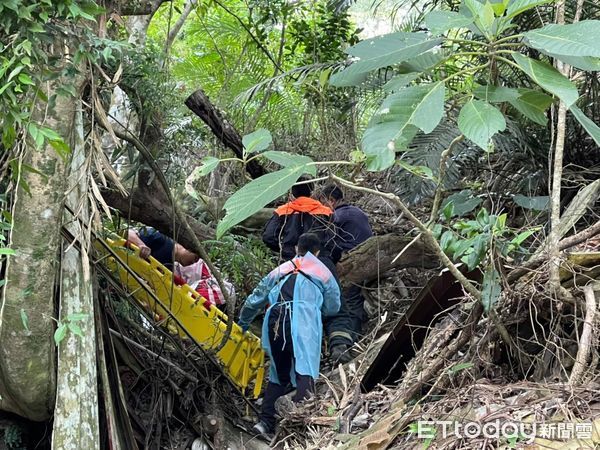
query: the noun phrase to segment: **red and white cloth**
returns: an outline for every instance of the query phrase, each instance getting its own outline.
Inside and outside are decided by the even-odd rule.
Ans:
[[[176,262],[174,269],[174,273],[183,279],[193,289],[214,305],[221,305],[225,303],[225,299],[217,281],[211,273],[208,267],[201,258],[195,263],[187,266],[183,266]],[[235,299],[235,289],[231,283],[224,281],[225,286],[231,299]]]

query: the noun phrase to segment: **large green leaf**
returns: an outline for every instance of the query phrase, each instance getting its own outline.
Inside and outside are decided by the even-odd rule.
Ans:
[[[499,298],[502,292],[500,281],[500,276],[498,272],[495,268],[490,266],[485,270],[482,285],[482,304],[486,313],[493,309]]]
[[[196,169],[196,175],[201,176],[205,176],[211,173],[220,163],[220,159],[215,157],[207,156],[202,159],[202,165]]]
[[[530,209],[538,211],[543,211],[548,209],[549,203],[549,196],[537,196],[531,197],[520,194],[513,195],[513,201],[519,206],[526,209]]]
[[[517,99],[520,95],[516,89],[499,86],[488,85],[476,87],[474,91],[474,95],[480,99],[486,101],[490,103],[501,103],[506,102]]]
[[[439,10],[434,10],[427,14],[424,19],[427,26],[433,34],[440,34],[452,28],[463,28],[473,23],[473,18],[466,17],[456,12]]]
[[[368,72],[361,73],[357,73],[353,75],[346,74],[344,69],[331,75],[329,82],[332,86],[338,87],[342,87],[357,86],[365,82],[369,74]]]
[[[520,96],[516,99],[510,100],[509,103],[519,112],[534,122],[542,125],[546,125],[548,119],[545,113],[553,101],[552,97],[547,95],[542,92],[530,89],[519,89]]]
[[[467,8],[462,11],[468,11],[471,15],[475,25],[481,32],[487,35],[491,33],[495,18],[494,8],[489,1],[483,2],[476,0],[464,0],[464,5]]]
[[[596,57],[580,56],[571,56],[556,54],[548,52],[543,52],[548,55],[581,70],[588,71],[600,71],[600,58]]]
[[[535,7],[550,3],[556,2],[558,0],[512,0],[509,4],[507,9],[506,16],[507,19],[510,19],[526,11]]]
[[[446,198],[442,204],[442,209],[445,209],[449,204],[453,204],[452,216],[458,216],[460,217],[472,211],[478,206],[482,203],[482,199],[478,197],[473,197],[473,194],[471,190],[464,190],[457,193],[451,195]]]
[[[372,170],[382,170],[392,165],[395,159],[395,152],[406,148],[413,138],[419,128],[426,133],[430,133],[439,123],[443,117],[444,109],[445,85],[441,82],[430,84],[409,86],[387,97],[378,111],[372,118],[370,126],[365,132],[362,142],[363,151],[367,156],[367,169]]]
[[[341,86],[345,84],[348,77],[354,82],[360,74],[364,74],[376,69],[382,68],[402,62],[421,55],[442,43],[442,38],[428,40],[424,33],[409,33],[407,37],[405,32],[395,37],[399,33],[394,34],[368,40],[358,44],[347,52],[356,56],[361,55],[359,60],[355,62],[332,78],[332,84],[336,86]],[[358,51],[355,49],[360,46]]]
[[[410,42],[424,42],[428,37],[423,33],[413,33],[400,31],[386,34],[363,40],[345,50],[346,53],[352,56],[363,59],[369,58],[375,56],[373,53],[374,49],[378,49],[375,51],[391,51],[396,50]]]
[[[443,60],[446,56],[443,51],[438,51],[438,49],[434,49],[434,50],[426,52],[400,64],[398,67],[400,73],[419,72],[425,71],[433,67]]]
[[[411,125],[401,125],[401,121],[395,121],[375,123],[367,128],[362,139],[362,147],[363,151],[367,157],[366,165],[368,170],[373,171],[378,171],[386,169],[393,165],[395,160],[395,152],[406,148],[418,132],[418,128]]]
[[[414,73],[400,74],[389,80],[382,88],[387,92],[396,92],[407,86],[411,82],[418,78],[420,74],[412,72]]]
[[[412,104],[414,111],[409,120],[409,124],[414,125],[427,134],[432,132],[440,122],[444,114],[445,84],[441,81],[430,85],[425,85],[415,86],[415,88],[423,89],[424,93],[422,98],[417,102]]]
[[[282,151],[265,151],[261,155],[278,164],[283,167],[304,166],[307,172],[308,173],[313,176],[316,176],[316,165],[309,165],[313,162],[311,158],[303,155],[294,154]]]
[[[597,43],[600,36],[600,21],[594,20],[586,20],[577,23],[564,25],[554,24],[547,25],[540,29],[533,30],[525,33],[525,40],[528,45],[541,51],[563,55],[585,57],[583,56],[600,57],[600,45]]]
[[[547,122],[547,118],[545,112],[552,103],[554,99],[542,92],[530,89],[517,89],[487,85],[478,87],[474,91],[475,96],[490,103],[499,103],[508,102],[518,111],[523,115],[536,123],[544,126]]]
[[[505,130],[506,124],[504,116],[498,109],[486,102],[479,100],[470,100],[461,110],[458,121],[458,126],[463,135],[486,151],[488,151],[490,146],[490,140],[497,132]]]
[[[245,150],[246,154],[250,154],[255,152],[259,152],[268,148],[272,141],[272,137],[270,133],[267,129],[261,128],[247,135],[243,136],[242,140]]]
[[[515,61],[522,70],[535,82],[544,89],[561,99],[569,108],[575,102],[579,96],[577,89],[573,83],[554,68],[548,64],[543,62],[534,60],[518,53],[514,52],[512,56]]]
[[[224,208],[228,214],[220,221],[217,227],[217,238],[222,237],[224,233],[237,224],[251,216],[272,201],[285,194],[290,189],[300,176],[307,172],[307,167],[303,166],[291,166],[272,173],[267,174],[253,180],[232,195],[225,203]]]
[[[574,116],[594,140],[599,147],[600,145],[600,127],[596,124],[589,118],[574,104],[570,109],[570,110]]]

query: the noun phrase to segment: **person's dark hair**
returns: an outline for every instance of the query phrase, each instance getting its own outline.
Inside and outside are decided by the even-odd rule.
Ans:
[[[303,197],[310,197],[312,193],[313,187],[313,183],[311,182],[309,183],[297,184],[292,186],[291,191],[292,195],[296,198]],[[300,182],[304,182],[310,179],[302,176],[298,181]]]
[[[330,184],[324,187],[322,191],[322,195],[326,198],[331,198],[337,201],[342,200],[344,197],[343,191],[337,186],[333,184]]]
[[[321,242],[318,236],[314,233],[305,233],[300,236],[298,240],[297,249],[298,255],[303,256],[308,252],[315,254],[321,249]]]

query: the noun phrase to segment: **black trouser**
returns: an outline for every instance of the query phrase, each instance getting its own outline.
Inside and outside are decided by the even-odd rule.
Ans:
[[[271,364],[275,364],[279,383],[269,381],[265,391],[259,419],[273,432],[276,424],[275,416],[276,412],[275,407],[276,400],[287,393],[291,386],[291,371],[294,360],[293,342],[291,332],[291,319],[289,310],[284,306],[277,304],[272,308],[269,318],[269,338],[272,359]],[[301,375],[296,372],[296,393],[292,400],[297,403],[308,397],[309,393],[314,392],[314,379],[308,375]]]
[[[366,319],[366,314],[364,310],[364,298],[362,294],[362,287],[353,285],[343,290],[341,298],[341,306],[339,311],[336,315],[328,317],[325,321],[325,332],[328,337],[330,346],[341,344],[351,345],[362,335],[362,325]]]

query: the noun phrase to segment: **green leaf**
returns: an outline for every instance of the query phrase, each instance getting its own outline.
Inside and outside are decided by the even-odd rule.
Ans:
[[[25,67],[22,65],[18,65],[17,67],[12,70],[7,78],[6,82],[8,83],[10,81],[22,71]]]
[[[46,180],[48,179],[48,176],[42,172],[37,169],[33,167],[23,163],[22,165],[21,163],[21,167],[24,172],[28,172],[33,173],[42,177]]]
[[[364,74],[376,69],[391,66],[418,56],[439,45],[444,41],[441,38],[437,39],[427,39],[426,33],[394,33],[375,38],[366,40],[349,49],[348,53],[361,58],[342,71],[336,74],[335,83],[332,76],[332,84],[336,86],[342,85],[346,77],[355,77],[360,74]]]
[[[483,9],[483,3],[477,0],[464,0],[464,6],[466,6],[471,14],[473,18],[478,18],[481,13]]]
[[[403,161],[398,161],[398,165],[399,165],[406,170],[415,175],[425,179],[434,180],[433,172],[429,167],[425,166],[419,166],[411,165]]]
[[[454,203],[450,200],[442,210],[442,213],[446,221],[448,221],[452,218],[454,211]]]
[[[71,313],[73,314],[69,314],[66,318],[66,320],[72,322],[79,321],[87,319],[89,315],[85,313]]]
[[[63,140],[61,136],[53,130],[49,128],[45,127],[39,127],[39,132],[45,137],[50,140],[58,141],[62,141]]]
[[[558,0],[512,0],[508,6],[506,15],[506,19],[510,19],[532,8],[557,1]]]
[[[18,79],[21,84],[28,85],[33,85],[35,84],[29,75],[22,73],[20,75],[19,73]]]
[[[84,336],[82,331],[80,327],[75,323],[69,322],[67,325],[68,329],[76,335],[82,337]]]
[[[487,35],[491,33],[495,18],[494,10],[491,4],[488,2],[483,3],[477,0],[464,0],[464,5],[471,14],[477,28],[483,33]]]
[[[488,32],[492,32],[492,26],[494,22],[495,18],[495,14],[492,6],[489,1],[484,4],[483,8],[480,13],[478,20],[482,31]]]
[[[463,28],[473,23],[473,18],[466,17],[456,12],[439,10],[434,10],[427,14],[424,19],[427,28],[434,34],[440,34],[452,28]]]
[[[472,196],[472,192],[469,190],[463,190],[463,191],[453,194],[446,198],[442,205],[443,209],[447,203],[452,202],[454,206],[453,210],[453,214],[460,217],[472,211],[481,204],[482,200],[481,198]]]
[[[589,118],[574,104],[570,109],[571,112],[578,121],[593,139],[595,141],[596,145],[600,146],[600,127]]]
[[[532,229],[520,233],[514,238],[510,241],[510,243],[518,247],[519,246],[529,237],[539,230],[537,229]]]
[[[518,53],[514,52],[512,56],[515,61],[518,65],[533,81],[546,90],[559,98],[569,107],[578,99],[579,95],[577,89],[573,83],[559,72],[553,67],[546,63],[529,58]]]
[[[548,119],[545,113],[552,103],[554,99],[542,92],[530,89],[519,89],[520,96],[508,102],[519,112],[534,122],[542,125],[546,125]]]
[[[61,139],[59,140],[53,140],[49,141],[49,143],[61,158],[65,161],[66,161],[71,151],[70,147]]]
[[[197,176],[205,176],[209,174],[216,169],[220,162],[220,159],[215,157],[209,156],[205,156],[201,162],[201,166],[196,169]]]
[[[458,126],[461,132],[470,140],[486,151],[490,149],[490,140],[497,132],[505,130],[506,126],[505,118],[499,110],[488,103],[478,100],[471,100],[462,108],[459,115]]]
[[[470,368],[474,366],[474,364],[470,362],[468,363],[459,363],[452,366],[447,369],[447,373],[451,375],[453,375],[459,372]]]
[[[438,51],[438,49],[434,49],[434,50],[426,52],[400,64],[398,67],[399,73],[422,72],[429,69],[441,62],[445,57],[444,51]]]
[[[499,17],[503,16],[505,11],[506,11],[509,1],[510,0],[506,0],[498,1],[496,0],[496,2],[492,2],[492,7],[494,11],[495,17]]]
[[[316,176],[316,165],[308,165],[314,161],[308,157],[303,155],[293,154],[287,152],[281,151],[266,151],[261,155],[276,163],[283,167],[305,166],[306,172],[313,176]]]
[[[242,141],[247,155],[255,152],[259,152],[267,149],[272,142],[272,138],[271,133],[267,129],[261,128],[243,137]]]
[[[469,271],[471,271],[475,269],[479,263],[479,258],[478,254],[474,251],[471,251],[473,252],[467,254],[461,258],[461,261],[467,264],[467,267]]]
[[[453,259],[457,260],[459,258],[464,255],[467,250],[471,248],[473,244],[473,240],[471,239],[465,239],[460,241],[458,245],[457,245],[453,255]]]
[[[298,179],[302,175],[307,172],[306,166],[292,166],[262,176],[245,185],[231,196],[225,203],[224,208],[227,212],[226,216],[221,220],[217,227],[217,238],[221,238],[226,231],[252,215],[272,201],[286,193]]]
[[[446,251],[450,246],[454,240],[454,233],[450,230],[446,230],[442,235],[440,241],[440,245],[443,251]]]
[[[485,271],[482,284],[482,304],[486,313],[493,309],[499,298],[502,292],[502,289],[500,283],[500,275],[494,267],[490,266]]]
[[[600,58],[596,57],[591,57],[569,56],[545,52],[548,55],[581,70],[586,71],[600,71]]]
[[[42,26],[42,24],[35,22],[34,22],[29,25],[28,26],[28,30],[32,33],[45,33],[46,29]]]
[[[26,331],[30,331],[28,327],[28,317],[24,309],[22,308],[21,307],[20,314],[21,320],[24,328]]]
[[[8,255],[11,256],[17,255],[15,250],[11,248],[3,247],[4,248],[0,248],[0,256]]]
[[[477,87],[473,92],[476,97],[487,102],[492,103],[497,103],[508,102],[517,99],[520,95],[516,89],[498,86],[487,85]]]
[[[395,160],[395,151],[405,149],[419,131],[415,126],[407,125],[399,131],[400,122],[395,121],[393,122],[383,122],[377,123],[369,127],[365,132],[362,139],[362,147],[363,151],[366,156],[366,168],[370,171],[380,171],[388,168],[394,164]]]
[[[54,334],[54,341],[56,345],[57,346],[63,341],[66,335],[67,331],[67,325],[65,324],[60,324],[56,330]]]
[[[384,91],[389,92],[396,92],[400,90],[405,87],[420,76],[420,73],[414,73],[401,74],[394,77],[387,82],[383,87]]]
[[[414,111],[409,121],[409,123],[419,128],[426,134],[431,133],[437,126],[440,122],[444,114],[445,85],[442,81],[429,85],[424,85],[418,86],[425,88],[425,94],[419,102],[413,105]]]
[[[441,82],[430,84],[409,86],[387,97],[378,111],[373,117],[370,125],[363,136],[362,145],[363,150],[367,157],[367,169],[373,171],[386,169],[394,163],[395,157],[395,152],[406,148],[417,133],[417,126],[427,133],[431,132],[440,122],[444,113],[445,85]]]
[[[348,75],[344,69],[335,73],[330,76],[329,82],[332,86],[337,87],[342,87],[357,86],[361,84],[367,80],[369,74],[368,72],[353,74],[355,75]]]
[[[600,47],[598,40],[600,33],[600,20],[585,20],[580,22],[566,25],[552,24],[547,25],[540,29],[529,31],[524,34],[526,43],[531,47],[541,51],[570,56],[589,57],[600,57]]]
[[[530,197],[519,194],[513,195],[513,201],[519,206],[526,209],[530,209],[538,211],[543,211],[548,209],[549,203],[549,196],[538,196]]]
[[[505,229],[507,217],[506,213],[499,215],[496,219],[494,226],[496,230],[496,232],[502,233]]]

